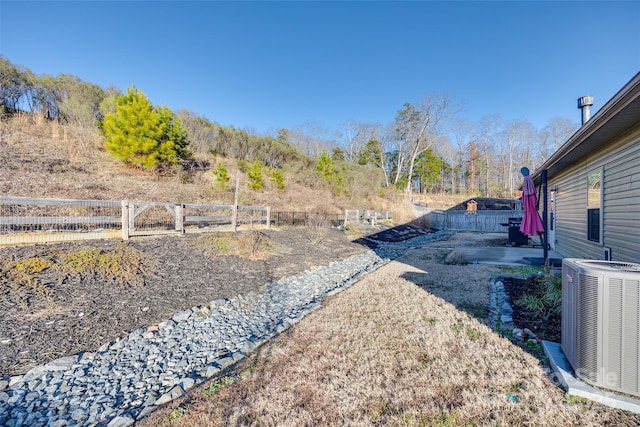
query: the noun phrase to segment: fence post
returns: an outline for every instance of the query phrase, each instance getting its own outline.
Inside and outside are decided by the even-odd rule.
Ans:
[[[135,229],[135,215],[136,217],[135,210],[135,203],[133,204],[132,205],[129,201],[128,206],[128,219],[129,223],[128,226],[129,232],[134,231]]]
[[[125,241],[129,239],[129,205],[127,200],[122,200],[121,216],[122,220],[122,237]]]
[[[174,208],[175,208],[175,230],[181,233],[184,233],[184,224],[183,220],[184,220],[183,212],[184,208],[184,204],[176,204]]]
[[[238,206],[239,181],[239,174],[236,178],[236,184],[234,200],[234,204],[232,212],[232,231],[235,232],[237,231]]]
[[[268,230],[270,230],[270,222],[271,224],[270,218],[271,210],[269,206],[267,206],[266,213],[266,225]]]

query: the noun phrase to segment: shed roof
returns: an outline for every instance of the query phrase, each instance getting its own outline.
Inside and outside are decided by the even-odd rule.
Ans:
[[[588,154],[598,149],[616,137],[623,134],[640,125],[640,71],[602,107],[598,110],[596,114],[583,125],[553,154],[531,175],[534,181],[538,182],[542,170],[547,169],[548,178],[552,177],[568,166],[583,158]]]

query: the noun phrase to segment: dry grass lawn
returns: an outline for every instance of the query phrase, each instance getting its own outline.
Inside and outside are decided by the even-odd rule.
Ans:
[[[139,426],[191,426],[252,425],[285,426],[346,425],[352,426],[391,425],[427,426],[508,425],[592,426],[601,425],[640,425],[640,417],[566,395],[548,377],[540,361],[496,333],[483,323],[483,306],[487,301],[489,280],[499,272],[496,268],[484,265],[455,266],[438,263],[447,251],[440,248],[416,249],[364,278],[347,290],[328,299],[322,307],[283,334],[267,343],[233,369],[157,411]]]

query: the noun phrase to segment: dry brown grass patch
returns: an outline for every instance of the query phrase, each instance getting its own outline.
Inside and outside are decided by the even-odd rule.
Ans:
[[[322,241],[327,235],[330,224],[325,214],[321,213],[313,213],[306,218],[304,229],[305,235],[311,245],[315,245]]]
[[[469,261],[465,254],[463,250],[459,248],[456,248],[448,254],[444,259],[444,263],[450,265],[464,265],[469,264]]]
[[[253,260],[264,260],[277,253],[282,253],[285,249],[278,245],[264,233],[255,229],[251,229],[235,233],[217,233],[205,234],[197,238],[195,245],[206,252],[211,257],[234,255]]]

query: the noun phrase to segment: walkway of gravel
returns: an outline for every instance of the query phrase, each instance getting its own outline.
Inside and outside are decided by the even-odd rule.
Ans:
[[[243,358],[263,342],[298,322],[309,312],[319,307],[326,297],[351,285],[361,276],[374,270],[403,253],[404,249],[448,237],[452,233],[438,232],[388,246],[382,245],[371,251],[302,274],[264,285],[256,292],[218,301],[178,313],[172,318],[157,325],[131,332],[128,337],[104,345],[96,352],[88,352],[64,357],[34,368],[22,376],[11,377],[9,381],[0,381],[0,426],[49,426],[90,425],[127,426],[151,413],[157,406],[183,395],[185,391],[204,381],[229,365]]]

